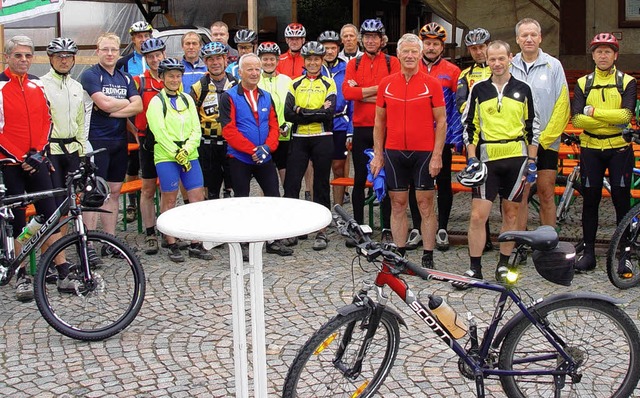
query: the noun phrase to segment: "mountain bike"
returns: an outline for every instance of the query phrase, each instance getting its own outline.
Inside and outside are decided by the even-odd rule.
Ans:
[[[508,397],[542,397],[587,396],[627,397],[632,394],[640,378],[640,335],[633,321],[620,307],[615,299],[595,293],[565,293],[534,300],[516,286],[519,275],[514,261],[504,283],[493,283],[447,272],[422,268],[396,253],[392,246],[373,242],[366,226],[359,226],[339,205],[334,208],[344,221],[346,233],[357,242],[356,253],[371,263],[379,264],[373,283],[365,281],[361,290],[355,294],[352,303],[339,309],[337,314],[312,335],[298,352],[290,367],[284,383],[283,397],[372,397],[381,386],[392,368],[398,352],[401,337],[399,327],[406,324],[399,312],[387,306],[389,298],[384,289],[389,288],[459,357],[458,366],[462,376],[475,381],[477,397],[485,397],[484,379],[497,377]],[[451,319],[439,318],[430,303],[421,303],[402,275],[418,277],[426,281],[452,282],[472,288],[495,292],[498,297],[490,322],[481,338],[476,323],[470,316],[466,339],[451,327]],[[571,244],[558,241],[558,235],[552,227],[544,226],[536,230],[504,232],[499,236],[498,241],[515,241],[517,250],[534,249],[534,263],[539,274],[550,280],[567,285],[573,277],[575,250]],[[504,323],[505,313],[512,310],[517,314]],[[526,294],[527,304],[519,294]]]
[[[5,196],[6,189],[0,172],[0,285],[8,284],[21,263],[33,249],[37,251],[46,240],[65,225],[69,225],[67,233],[49,247],[39,260],[34,280],[34,294],[38,309],[47,322],[60,333],[74,339],[90,341],[105,339],[118,333],[128,326],[136,317],[143,303],[145,292],[145,279],[142,266],[130,247],[117,237],[100,231],[88,231],[83,222],[83,211],[104,211],[98,208],[83,208],[81,198],[96,187],[95,167],[90,158],[101,149],[87,154],[82,158],[80,168],[66,177],[66,187],[19,195]],[[12,227],[10,222],[13,218],[13,209],[26,206],[41,199],[66,195],[65,199],[51,216],[30,239],[23,244],[20,252],[16,254]],[[47,270],[57,256],[64,256],[71,265],[69,277],[74,281],[75,292],[59,292],[55,284],[47,284]],[[101,264],[90,264],[88,251],[92,247],[106,254],[99,259]]]

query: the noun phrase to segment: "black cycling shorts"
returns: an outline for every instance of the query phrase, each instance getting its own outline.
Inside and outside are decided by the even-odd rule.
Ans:
[[[538,171],[543,170],[552,170],[557,171],[558,167],[558,151],[551,149],[545,149],[538,145],[537,160],[536,164],[538,169]]]
[[[62,154],[48,155],[49,158],[55,170],[51,175],[52,183],[53,188],[64,188],[66,183],[66,177],[68,173],[78,170],[80,163],[80,157],[78,151],[67,154]],[[59,206],[66,198],[64,195],[55,197],[56,206]]]
[[[154,141],[153,136],[148,135],[141,137],[139,137],[141,146],[138,150],[141,174],[141,178],[146,179],[157,179],[157,174],[156,167],[154,161],[154,156],[153,145]],[[146,141],[149,137],[149,142]]]
[[[347,136],[346,131],[333,131],[332,135],[333,137],[334,150],[332,160],[343,160],[347,158],[346,140]]]
[[[514,157],[485,162],[488,172],[486,183],[481,186],[473,189],[472,196],[474,198],[488,200],[493,202],[499,193],[501,198],[507,200],[518,203],[521,202],[525,185],[525,177],[527,157]]]
[[[416,190],[434,190],[434,179],[429,173],[429,163],[431,159],[432,152],[428,151],[413,151],[391,150],[385,150],[385,164],[384,168],[386,176],[386,180],[387,186],[390,191],[407,191],[412,182],[414,182]]]
[[[279,141],[277,149],[272,153],[272,158],[278,170],[286,169],[289,149],[290,147],[290,141]]]

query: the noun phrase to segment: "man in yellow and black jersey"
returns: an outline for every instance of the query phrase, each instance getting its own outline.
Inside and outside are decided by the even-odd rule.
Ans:
[[[191,87],[191,93],[198,111],[202,132],[201,142],[199,148],[199,159],[203,173],[207,199],[216,199],[220,197],[220,190],[224,181],[224,196],[229,198],[232,186],[227,157],[227,144],[222,135],[222,128],[218,120],[219,114],[219,98],[222,93],[237,84],[237,79],[225,72],[228,50],[222,43],[210,42],[202,48],[201,53],[208,70],[206,74]]]
[[[499,194],[502,200],[502,231],[515,229],[519,205],[527,178],[533,179],[536,173],[535,160],[537,150],[539,131],[536,126],[532,92],[529,85],[513,77],[508,69],[512,58],[509,45],[505,42],[497,40],[487,46],[487,62],[492,72],[490,79],[477,83],[473,86],[463,118],[464,124],[463,138],[467,149],[468,159],[468,169],[475,169],[482,163],[486,164],[487,175],[485,183],[473,189],[471,211],[471,218],[468,232],[469,240],[470,268],[465,274],[470,277],[482,279],[481,258],[485,241],[485,225],[490,213],[493,202]],[[513,246],[512,242],[500,243],[500,260],[496,268],[496,279],[502,280],[508,269],[508,262]],[[453,285],[465,289],[466,285]]]
[[[594,72],[580,78],[575,87],[571,109],[573,126],[585,129],[580,137],[581,145],[581,180],[583,191],[583,210],[582,214],[585,249],[583,255],[576,264],[576,270],[587,271],[596,268],[596,259],[594,251],[595,238],[598,225],[598,212],[605,173],[608,169],[611,186],[611,194],[616,213],[616,219],[618,224],[630,208],[630,186],[634,159],[633,148],[622,138],[622,130],[630,123],[636,102],[637,86],[636,79],[616,69],[615,62],[618,56],[619,46],[617,39],[611,33],[598,33],[591,42],[590,48],[596,67]],[[624,257],[619,263],[624,267]],[[624,274],[624,269],[618,269],[619,273]]]

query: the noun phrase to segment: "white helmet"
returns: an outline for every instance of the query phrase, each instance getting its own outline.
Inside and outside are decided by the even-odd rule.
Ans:
[[[461,185],[472,188],[480,186],[484,184],[487,178],[488,171],[486,165],[482,162],[477,162],[471,164],[461,171],[456,175],[457,179]]]

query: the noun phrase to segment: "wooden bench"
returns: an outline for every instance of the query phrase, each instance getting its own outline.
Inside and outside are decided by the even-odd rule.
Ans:
[[[138,234],[143,232],[142,220],[139,203],[140,203],[140,199],[142,186],[142,179],[136,179],[136,180],[125,182],[122,185],[120,193],[122,198],[122,215],[123,231],[127,230],[126,210],[127,206],[127,194],[136,193],[138,205],[137,208],[137,216],[136,218],[137,222]],[[159,204],[159,192],[157,188],[154,196],[154,200],[156,209],[156,215],[158,215],[160,211]],[[156,179],[156,188],[160,182]]]
[[[372,229],[375,229],[374,212],[374,204],[376,197],[374,192],[365,199],[365,203],[368,207],[369,219],[369,224]],[[330,183],[333,186],[354,187],[354,179],[349,177],[341,177],[333,179]],[[372,182],[366,181],[365,187],[369,188],[373,187]],[[384,228],[382,214],[380,214],[380,221],[381,229]]]

